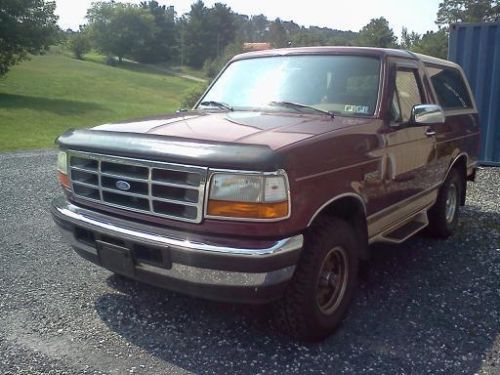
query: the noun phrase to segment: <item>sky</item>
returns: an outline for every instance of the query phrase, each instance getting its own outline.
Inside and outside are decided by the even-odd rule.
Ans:
[[[273,0],[220,0],[216,1],[204,0],[205,5],[209,7],[218,2],[227,4],[234,12],[249,15],[263,14],[269,19],[273,20],[278,17],[287,21],[292,20],[299,25],[328,27],[334,29],[358,31],[372,19],[383,16],[388,20],[396,35],[400,36],[402,27],[406,26],[408,30],[423,33],[429,30],[438,30],[434,22],[440,0],[315,0],[297,1],[289,0],[285,1]],[[77,31],[79,25],[85,23],[85,18],[86,11],[94,0],[56,0],[56,13],[59,17],[59,25],[64,29],[70,28]],[[195,0],[156,0],[162,5],[173,5],[178,15],[189,12],[190,6]],[[120,0],[123,2],[140,3],[140,0]]]

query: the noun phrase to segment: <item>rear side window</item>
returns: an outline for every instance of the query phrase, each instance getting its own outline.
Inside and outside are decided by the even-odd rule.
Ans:
[[[470,96],[465,83],[460,72],[456,69],[450,68],[444,68],[432,66],[427,66],[427,71],[436,92],[440,105],[445,109],[450,109],[471,108],[472,104]]]

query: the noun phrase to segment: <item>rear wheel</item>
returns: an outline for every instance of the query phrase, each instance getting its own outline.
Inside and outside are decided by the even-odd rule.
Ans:
[[[275,320],[280,330],[299,339],[310,341],[320,340],[330,335],[341,322],[345,315],[354,293],[357,280],[359,261],[357,255],[357,242],[353,228],[347,223],[341,219],[324,217],[320,219],[318,223],[305,235],[305,245],[301,255],[301,259],[283,298],[277,303]]]
[[[459,212],[465,181],[463,176],[457,168],[453,168],[449,173],[447,178],[441,187],[439,191],[437,199],[433,207],[428,211],[429,225],[427,230],[432,236],[440,238],[447,238],[452,234],[456,227],[458,222]]]

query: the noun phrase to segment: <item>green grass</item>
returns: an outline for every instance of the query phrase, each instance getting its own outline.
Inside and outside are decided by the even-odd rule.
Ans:
[[[88,127],[104,123],[150,115],[172,112],[179,108],[185,94],[198,85],[196,82],[159,73],[140,64],[126,63],[117,67],[104,66],[102,56],[92,54],[84,61],[77,60],[64,50],[54,48],[48,55],[34,57],[30,60],[13,67],[7,75],[0,79],[0,151],[37,148],[53,147],[55,138],[69,128]]]

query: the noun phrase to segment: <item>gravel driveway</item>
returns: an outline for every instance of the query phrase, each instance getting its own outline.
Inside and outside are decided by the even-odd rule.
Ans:
[[[55,151],[0,154],[0,374],[10,374],[243,373],[287,373],[422,374],[500,374],[500,169],[487,168],[480,171],[477,184],[469,184],[469,196],[463,213],[459,232],[449,240],[437,241],[419,236],[400,246],[377,246],[369,269],[364,272],[359,292],[348,317],[336,334],[320,344],[302,345],[273,331],[266,322],[266,309],[210,302],[187,297],[119,278],[78,257],[63,241],[48,212],[50,201],[59,192],[54,175]]]

